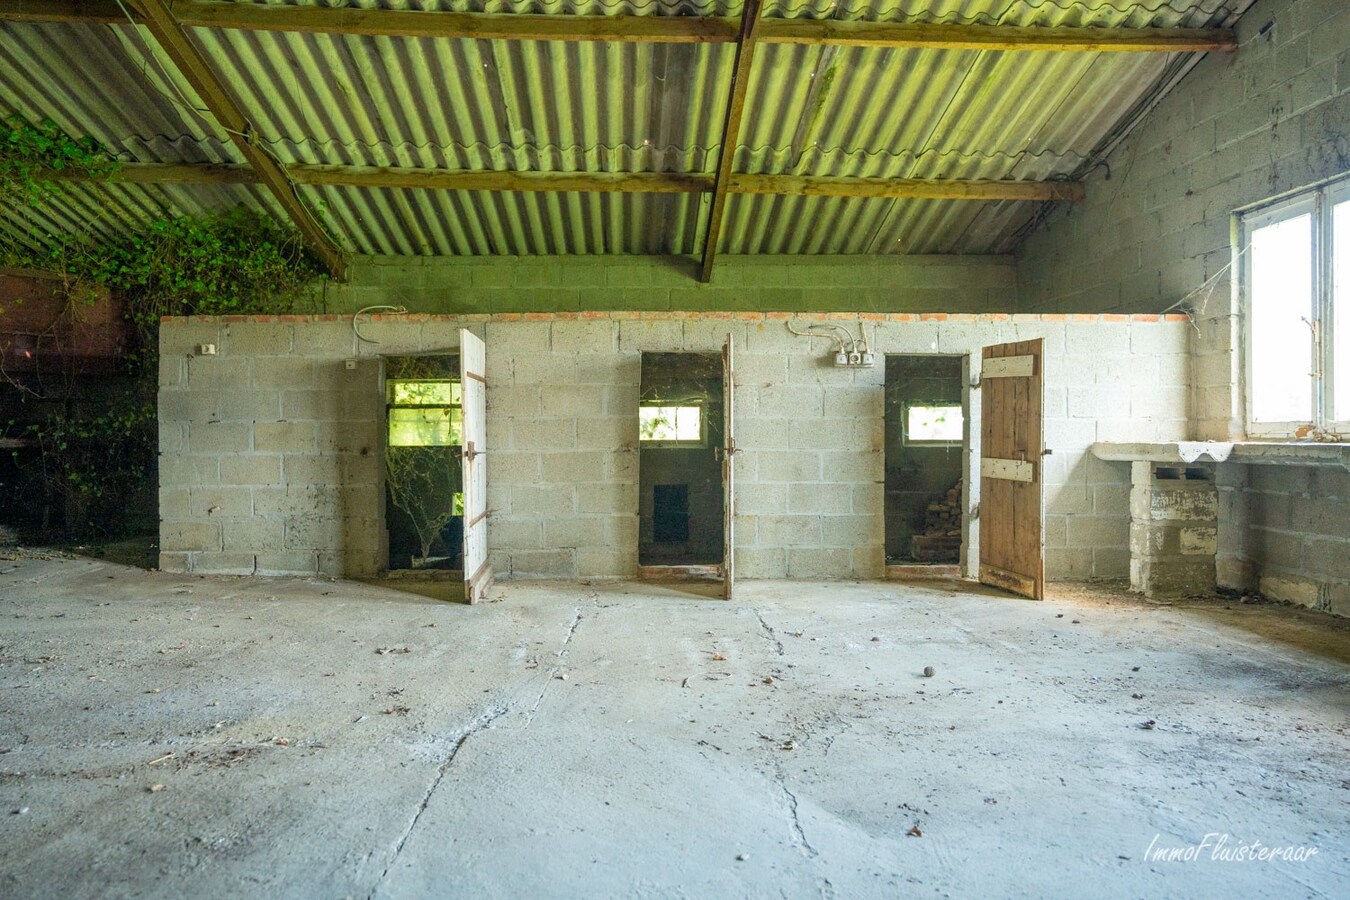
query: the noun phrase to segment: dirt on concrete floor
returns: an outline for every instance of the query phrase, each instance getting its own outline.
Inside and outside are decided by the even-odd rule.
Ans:
[[[745,583],[730,603],[665,585],[506,583],[475,608],[366,584],[325,579],[192,577],[142,571],[96,560],[14,553],[0,572],[0,896],[225,897],[265,893],[321,897],[1208,896],[1346,896],[1350,891],[1350,628],[1308,611],[1218,602],[1159,607],[1112,589],[1059,586],[1040,604],[959,582]],[[1283,854],[1275,861],[1234,862],[1258,842]]]

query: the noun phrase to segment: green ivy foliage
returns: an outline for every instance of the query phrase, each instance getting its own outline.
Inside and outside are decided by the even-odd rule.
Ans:
[[[122,528],[129,510],[155,470],[157,443],[156,411],[153,405],[127,401],[98,415],[57,416],[46,422],[27,426],[27,435],[35,440],[40,451],[21,465],[28,469],[29,480],[45,495],[45,501],[61,503],[67,532],[76,538],[107,537]]]
[[[296,230],[260,212],[243,208],[203,215],[165,215],[136,228],[109,222],[90,222],[78,233],[47,233],[44,213],[65,186],[55,175],[74,172],[94,181],[107,179],[119,164],[92,138],[72,138],[49,120],[35,125],[13,114],[0,123],[0,266],[45,270],[62,275],[68,316],[109,289],[123,297],[138,340],[125,361],[133,380],[131,397],[153,391],[160,317],[168,315],[264,314],[310,310],[325,269]],[[72,393],[63,404],[68,413],[22,432],[36,441],[38,450],[25,464],[33,501],[61,505],[68,532],[84,538],[121,529],[130,503],[153,480],[157,436],[155,407],[130,400],[91,415]]]
[[[60,184],[51,177],[56,173],[77,173],[93,179],[105,179],[117,170],[118,164],[92,137],[74,138],[68,135],[54,122],[47,120],[35,125],[16,113],[0,119],[0,202],[10,206],[36,207],[60,191]]]

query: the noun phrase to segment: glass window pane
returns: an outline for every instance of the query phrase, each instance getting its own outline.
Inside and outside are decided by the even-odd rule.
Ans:
[[[457,405],[461,403],[459,382],[441,381],[389,381],[389,403],[397,405]]]
[[[639,411],[640,439],[644,441],[676,442],[698,442],[702,440],[701,406],[640,406]]]
[[[462,428],[461,412],[460,408],[412,409],[395,407],[389,410],[389,446],[458,446],[461,440]]]
[[[957,443],[963,441],[963,419],[962,408],[958,405],[916,405],[906,406],[906,439],[911,442],[934,442]]]
[[[1312,214],[1305,214],[1253,230],[1250,235],[1251,319],[1247,333],[1251,344],[1251,415],[1256,422],[1307,422],[1312,420],[1312,399],[1313,343],[1310,323],[1313,319],[1312,247]]]
[[[1333,361],[1335,410],[1333,416],[1338,422],[1350,421],[1350,199],[1333,206],[1333,239],[1332,260],[1333,268],[1334,338]]]

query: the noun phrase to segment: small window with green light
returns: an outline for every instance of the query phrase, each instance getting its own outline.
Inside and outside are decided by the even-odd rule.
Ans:
[[[668,405],[643,403],[639,408],[640,439],[642,443],[672,446],[702,446],[705,441],[703,406],[696,404]]]
[[[388,445],[392,447],[431,447],[460,446],[462,439],[462,399],[460,382],[451,380],[391,380],[386,382],[388,410]]]
[[[909,445],[946,446],[962,444],[964,436],[964,422],[962,406],[958,404],[906,402],[904,412],[904,442]]]

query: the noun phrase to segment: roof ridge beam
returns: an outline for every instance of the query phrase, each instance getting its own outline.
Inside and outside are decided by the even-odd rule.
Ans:
[[[740,19],[731,17],[661,16],[592,16],[474,13],[316,6],[285,6],[203,0],[174,0],[171,9],[183,27],[389,36],[508,40],[712,43],[733,43],[739,39]],[[1076,52],[1228,52],[1238,48],[1234,30],[1225,28],[1146,28],[994,25],[762,18],[758,40],[767,43],[810,44],[893,48],[902,47],[968,50]],[[115,24],[127,21],[115,0],[7,0],[0,8],[0,22]]]

